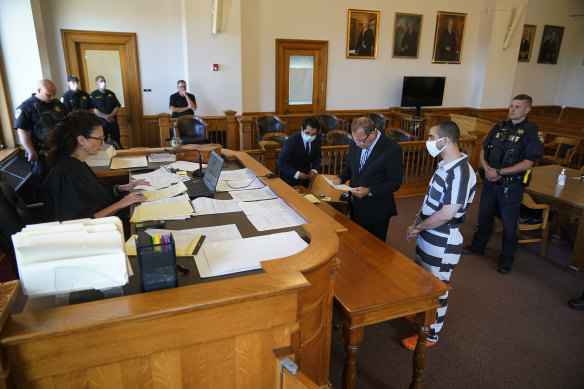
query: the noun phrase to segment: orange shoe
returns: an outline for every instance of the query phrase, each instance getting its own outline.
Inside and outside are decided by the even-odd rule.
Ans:
[[[406,338],[401,341],[401,344],[406,348],[412,351],[415,350],[418,340],[418,336],[417,334],[410,337]],[[427,340],[426,343],[426,347],[430,347],[436,344],[436,342],[434,342]]]
[[[419,324],[417,318],[416,314],[412,314],[410,315],[404,316],[403,319],[404,319],[410,323],[418,325]]]

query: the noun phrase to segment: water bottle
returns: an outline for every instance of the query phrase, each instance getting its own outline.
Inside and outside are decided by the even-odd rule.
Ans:
[[[562,170],[558,177],[557,181],[557,185],[563,186],[564,185],[565,185],[566,178],[566,174],[565,169],[562,169]]]

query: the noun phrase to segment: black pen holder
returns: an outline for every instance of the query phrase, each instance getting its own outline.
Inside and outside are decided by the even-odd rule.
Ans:
[[[171,233],[168,243],[152,244],[152,239],[146,232],[139,232],[136,241],[137,254],[140,273],[141,292],[147,292],[176,287],[178,286],[178,280],[176,262],[175,244]]]

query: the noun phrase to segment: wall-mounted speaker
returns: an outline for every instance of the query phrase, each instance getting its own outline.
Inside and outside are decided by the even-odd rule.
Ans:
[[[511,18],[508,28],[502,47],[506,50],[510,45],[516,30],[519,28],[520,21],[522,17],[525,10],[525,5],[521,4],[513,15],[513,12]]]

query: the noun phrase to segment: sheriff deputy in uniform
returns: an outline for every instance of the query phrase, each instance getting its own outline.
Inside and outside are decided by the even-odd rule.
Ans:
[[[104,140],[107,141],[109,136],[113,140],[120,142],[120,131],[117,119],[117,114],[121,106],[114,92],[110,90],[106,89],[106,79],[100,75],[94,79],[98,88],[90,94],[92,100],[95,107],[94,112],[97,116],[101,118],[104,135]]]
[[[93,113],[94,109],[94,105],[89,94],[79,89],[79,78],[73,74],[68,77],[68,84],[69,90],[63,94],[61,98],[61,102],[66,106],[69,112],[80,110],[88,110]]]
[[[15,118],[14,127],[17,131],[21,143],[24,147],[26,151],[26,156],[30,162],[32,172],[36,177],[37,188],[42,188],[47,171],[45,159],[48,148],[45,142],[46,135],[55,125],[67,115],[68,110],[59,100],[55,99],[56,92],[56,88],[53,82],[47,79],[42,79],[37,84],[37,91],[29,98],[19,105],[15,113]]]
[[[532,101],[531,96],[520,94],[512,99],[509,109],[509,119],[494,126],[483,143],[483,148],[480,153],[481,168],[479,174],[483,180],[478,223],[478,229],[474,235],[471,245],[463,247],[462,253],[484,255],[484,248],[492,232],[494,218],[499,210],[503,223],[502,248],[498,269],[498,273],[507,274],[511,271],[515,251],[518,245],[517,228],[524,187],[528,184],[530,171],[536,160],[543,155],[544,147],[544,138],[542,133],[536,125],[528,121],[527,115],[531,109]]]

